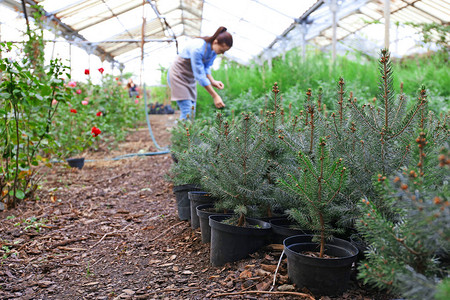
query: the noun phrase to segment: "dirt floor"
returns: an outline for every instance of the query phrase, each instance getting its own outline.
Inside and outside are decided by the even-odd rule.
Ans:
[[[16,209],[0,212],[0,299],[247,299],[314,299],[308,292],[297,289],[287,280],[286,259],[281,264],[272,293],[255,293],[270,290],[281,251],[271,248],[264,248],[247,259],[220,267],[212,267],[209,262],[209,244],[202,244],[200,230],[192,230],[189,223],[178,219],[172,184],[164,178],[172,163],[170,155],[141,156],[115,160],[104,159],[126,154],[158,151],[152,143],[147,127],[135,129],[115,150],[102,150],[88,154],[86,163],[82,170],[72,169],[61,163],[45,171],[37,201],[23,201]],[[177,115],[149,115],[156,140],[160,146],[168,145],[170,137],[169,128],[174,125]],[[352,281],[350,290],[336,298],[321,297],[321,299],[386,299],[390,298],[363,289],[358,282]]]

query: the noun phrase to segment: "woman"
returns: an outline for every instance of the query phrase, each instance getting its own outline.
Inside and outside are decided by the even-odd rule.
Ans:
[[[213,36],[197,38],[189,42],[187,46],[179,55],[170,68],[168,74],[168,82],[171,89],[171,100],[176,101],[181,111],[180,119],[185,119],[190,115],[195,112],[196,101],[197,97],[196,80],[204,87],[213,98],[214,104],[217,108],[221,108],[226,107],[222,100],[213,87],[223,90],[224,84],[220,81],[216,81],[211,74],[211,67],[217,55],[225,53],[232,47],[233,41],[232,37],[225,27],[219,27]]]
[[[132,79],[130,78],[127,84],[128,89],[129,93],[129,97],[131,98],[135,97],[139,95],[139,93],[137,89],[137,87],[134,83]]]

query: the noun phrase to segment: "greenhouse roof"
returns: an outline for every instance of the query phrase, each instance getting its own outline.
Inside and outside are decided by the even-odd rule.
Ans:
[[[336,39],[340,50],[357,49],[374,55],[384,44],[384,17],[385,0],[280,0],[276,1],[264,0],[126,0],[24,0],[30,17],[32,4],[41,4],[46,12],[49,27],[56,28],[55,35],[61,36],[71,43],[105,60],[123,63],[141,59],[142,41],[144,56],[154,58],[161,64],[167,58],[172,59],[185,40],[192,37],[212,35],[219,26],[225,26],[233,34],[234,46],[224,55],[243,64],[253,59],[262,60],[279,55],[292,48],[307,44],[323,49],[330,47],[333,39],[333,17],[332,10],[336,9],[337,26],[336,31]],[[391,27],[391,51],[395,55],[400,56],[409,52],[417,46],[417,38],[413,41],[405,41],[418,33],[407,23],[436,23],[442,25],[450,25],[450,0],[391,0],[390,5],[390,24],[397,24]],[[21,0],[0,0],[0,9],[4,10],[3,5],[23,12]]]

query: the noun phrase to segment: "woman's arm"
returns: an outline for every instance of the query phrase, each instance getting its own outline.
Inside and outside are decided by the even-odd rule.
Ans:
[[[217,93],[212,86],[213,85],[206,85],[208,86],[204,86],[204,87],[212,97],[214,102],[214,104],[216,107],[217,108],[221,108],[225,107],[224,101],[223,103],[221,96],[217,94]]]
[[[220,81],[216,81],[212,76],[213,75],[207,74],[206,76],[210,81],[212,86],[218,88],[218,89],[222,89],[224,88],[224,84]]]

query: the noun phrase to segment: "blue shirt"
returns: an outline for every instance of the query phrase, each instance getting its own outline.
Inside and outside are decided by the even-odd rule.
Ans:
[[[217,55],[211,48],[211,43],[206,43],[203,39],[197,38],[189,41],[186,47],[182,51],[179,55],[183,58],[191,60],[191,64],[193,73],[195,78],[202,86],[206,86],[211,84],[210,80],[205,76],[211,73],[211,67]]]

